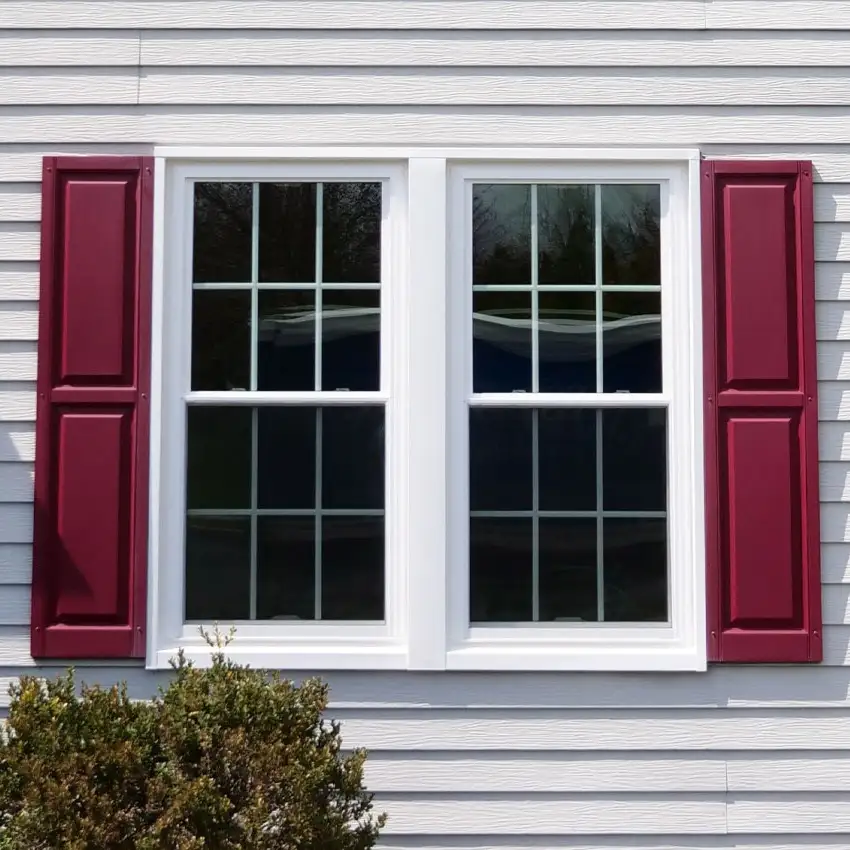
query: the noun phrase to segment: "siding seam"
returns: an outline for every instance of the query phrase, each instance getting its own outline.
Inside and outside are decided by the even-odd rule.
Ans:
[[[141,93],[141,81],[142,59],[142,29],[137,29],[137,38],[138,42],[137,47],[137,86],[136,105],[140,105]]]

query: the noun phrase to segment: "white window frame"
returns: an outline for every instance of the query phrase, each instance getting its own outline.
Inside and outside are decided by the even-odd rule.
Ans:
[[[184,408],[189,390],[191,303],[191,184],[195,180],[332,182],[358,179],[383,182],[381,335],[382,371],[381,395],[386,408],[386,624],[376,625],[313,623],[241,623],[228,652],[234,659],[260,667],[299,670],[357,669],[466,670],[702,670],[706,668],[702,450],[699,186],[699,151],[687,149],[320,148],[156,148],[151,426],[151,514],[149,558],[148,668],[164,669],[181,647],[195,663],[208,664],[212,654],[192,624],[183,624],[183,557],[185,466]],[[660,182],[662,186],[662,344],[668,424],[669,481],[670,623],[632,626],[581,624],[500,629],[468,627],[468,607],[466,389],[471,358],[467,353],[471,296],[464,271],[470,250],[465,187],[471,181]],[[279,393],[301,403],[315,404],[323,394]],[[593,407],[614,403],[595,394],[584,401]],[[241,392],[238,403],[251,404],[253,393]]]

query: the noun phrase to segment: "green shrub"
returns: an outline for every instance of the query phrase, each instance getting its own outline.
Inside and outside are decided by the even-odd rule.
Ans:
[[[374,845],[385,816],[372,813],[372,799],[363,786],[364,752],[343,756],[338,724],[324,720],[328,689],[318,679],[297,685],[226,660],[219,637],[211,668],[197,669],[181,655],[174,664],[175,677],[152,702],[131,701],[125,686],[76,688],[73,670],[60,680],[45,682],[25,676],[13,689],[7,728],[0,739],[0,850],[263,850],[367,850]]]

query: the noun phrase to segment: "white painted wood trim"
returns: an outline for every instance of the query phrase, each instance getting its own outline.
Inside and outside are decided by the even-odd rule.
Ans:
[[[394,300],[398,294],[403,304],[405,268],[400,246],[405,245],[405,172],[397,163],[352,161],[348,163],[282,161],[275,165],[240,162],[207,161],[200,164],[157,158],[160,203],[155,207],[155,258],[159,265],[154,280],[154,334],[152,398],[151,515],[148,667],[165,670],[180,648],[200,666],[211,663],[211,651],[201,637],[197,626],[184,624],[184,601],[185,405],[201,401],[231,404],[254,404],[260,399],[298,403],[377,403],[386,406],[387,473],[386,516],[386,623],[377,625],[261,623],[241,624],[227,653],[237,661],[264,668],[297,669],[397,669],[407,666],[406,625],[406,579],[400,547],[404,515],[398,508],[404,501],[395,493],[404,454],[397,431],[406,427],[398,403],[396,374],[404,374],[403,335],[396,333]],[[257,180],[261,177],[292,180],[367,179],[384,181],[385,213],[382,220],[382,380],[392,388],[375,393],[212,393],[190,392],[192,186],[195,179]]]
[[[606,163],[680,162],[700,159],[700,149],[683,147],[607,148],[565,146],[559,147],[521,147],[485,146],[419,147],[406,145],[388,146],[343,147],[327,146],[248,146],[244,147],[224,146],[181,146],[162,145],[153,147],[155,156],[184,161],[206,161],[273,162],[277,160],[334,161],[355,161],[359,162],[404,160],[416,158],[495,162],[502,161],[536,162],[540,161]],[[262,172],[245,171],[246,179],[262,176]]]
[[[447,199],[447,171],[445,158],[412,157],[408,163],[409,304],[406,332],[409,343],[408,443],[408,479],[405,491],[409,515],[407,526],[409,536],[405,552],[409,576],[408,618],[409,622],[409,668],[415,670],[444,669],[446,660],[448,540],[447,526],[448,496],[448,454],[446,379],[448,365],[446,307],[448,292],[446,252],[449,240],[446,223]]]
[[[467,162],[450,167],[449,232],[465,236],[450,243],[449,359],[453,366],[450,381],[450,498],[448,511],[450,564],[448,670],[706,670],[704,541],[701,416],[701,297],[698,160],[690,158],[678,163],[625,165],[621,162],[501,163]],[[585,623],[561,628],[469,626],[468,519],[468,405],[525,406],[563,405],[596,406],[614,404],[642,406],[648,404],[668,407],[668,457],[677,459],[668,466],[668,522],[670,623],[638,626]],[[472,393],[470,258],[471,182],[557,180],[590,182],[628,180],[659,181],[662,195],[662,352],[665,393],[627,396],[507,394],[484,396]]]

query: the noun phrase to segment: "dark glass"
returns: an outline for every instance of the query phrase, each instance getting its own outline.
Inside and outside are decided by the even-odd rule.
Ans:
[[[539,388],[541,392],[556,392],[575,393],[596,391],[596,313],[595,294],[591,292],[539,292],[538,299]]]
[[[193,281],[198,283],[215,282],[249,282],[251,278],[252,188],[252,183],[196,183],[194,187],[193,270]]]
[[[250,507],[251,469],[252,462],[251,443],[252,438],[251,409],[244,407],[205,407],[189,406],[187,415],[187,508],[192,509],[245,509]]]
[[[604,391],[611,393],[621,391],[648,393],[660,393],[662,388],[660,292],[619,292],[603,294],[603,383]]]
[[[311,391],[315,389],[315,292],[308,290],[261,290],[258,294],[258,390],[275,391]]]
[[[381,200],[382,188],[380,183],[325,183],[323,187],[323,281],[342,283],[380,283],[381,225]]]
[[[291,282],[300,283],[315,282],[316,223],[316,183],[284,184],[261,183],[259,203],[259,282]]]
[[[531,222],[530,185],[492,184],[474,184],[473,189],[472,208],[473,284],[530,284],[532,261],[530,247]]]
[[[322,521],[322,620],[384,620],[384,517],[324,517]]]
[[[361,291],[322,289],[322,321],[321,330],[322,352],[322,390],[351,390],[376,391],[380,389],[380,290],[365,290]]]
[[[258,464],[257,469],[258,507],[262,509],[313,509],[315,505],[316,431],[317,408],[295,406],[287,407],[269,406],[258,408]]]
[[[596,621],[598,617],[597,604],[597,564],[596,519],[541,518],[539,524],[539,537],[540,605],[539,617],[541,621]]]
[[[541,510],[578,511],[596,511],[596,410],[575,408],[571,409],[538,409],[539,506]]]
[[[540,284],[572,285],[595,285],[594,259],[595,203],[593,186],[559,185],[541,185],[538,188],[539,280]]]
[[[660,187],[656,185],[609,185],[602,186],[602,228],[603,284],[660,285]]]
[[[315,620],[315,517],[258,517],[257,526],[258,547],[257,558],[257,618],[261,620]]]
[[[528,622],[532,620],[533,585],[532,580],[533,541],[532,520],[511,518],[470,518],[470,619],[471,623]]]
[[[192,340],[192,390],[217,390],[250,389],[250,335],[251,293],[246,291],[210,290],[194,290],[193,295]]]
[[[602,411],[603,431],[603,504],[605,510],[628,511],[666,511],[667,482],[666,477],[666,409],[633,409],[611,409]]]
[[[532,391],[532,365],[531,356],[532,338],[531,315],[531,295],[527,292],[507,292],[474,292],[473,300],[473,391],[477,393],[494,392],[509,392],[517,390]]]
[[[667,539],[666,520],[650,518],[618,519],[605,518],[604,523],[604,556],[605,620],[609,622],[666,622],[668,618]]]
[[[251,539],[249,518],[189,517],[186,521],[186,585],[185,616],[188,621],[244,620],[250,618],[250,583]]]
[[[385,475],[384,456],[385,437],[384,430],[385,413],[383,406],[359,407],[337,406],[322,408],[322,507],[330,509],[380,509],[384,507],[384,479]]]
[[[530,510],[533,506],[532,410],[527,409],[470,408],[469,413],[470,479],[470,510],[497,511]]]

